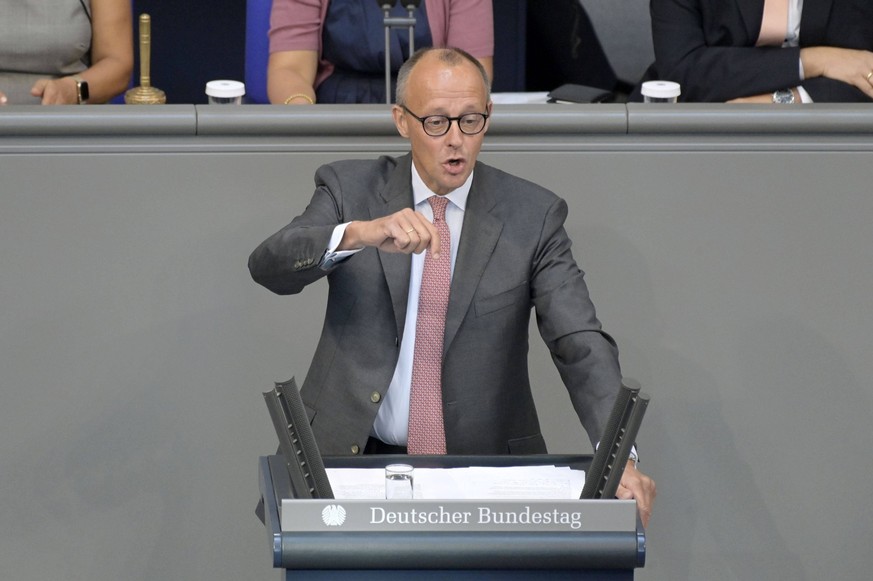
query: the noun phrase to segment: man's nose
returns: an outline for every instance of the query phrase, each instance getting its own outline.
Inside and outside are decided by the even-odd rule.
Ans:
[[[454,120],[450,122],[449,130],[445,135],[446,140],[451,143],[460,143],[463,139],[465,135],[461,130],[459,120]]]

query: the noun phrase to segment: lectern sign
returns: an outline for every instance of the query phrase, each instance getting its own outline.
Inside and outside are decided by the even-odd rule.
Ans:
[[[516,531],[539,532],[632,532],[636,530],[636,501],[604,500],[533,500],[529,501],[469,500],[436,501],[428,500],[392,501],[383,500],[284,499],[281,506],[281,529],[288,532],[424,531],[507,532]]]

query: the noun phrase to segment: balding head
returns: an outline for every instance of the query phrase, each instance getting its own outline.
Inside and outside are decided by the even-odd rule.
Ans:
[[[442,48],[429,47],[417,50],[402,66],[398,74],[396,89],[396,104],[401,105],[407,105],[409,96],[409,80],[413,71],[421,61],[434,59],[449,67],[472,65],[478,72],[482,79],[485,92],[486,101],[490,101],[490,80],[486,71],[481,63],[474,57],[462,49],[454,48]]]

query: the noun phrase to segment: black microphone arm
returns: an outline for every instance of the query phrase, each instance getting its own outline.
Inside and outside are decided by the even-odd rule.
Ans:
[[[398,0],[375,0],[383,11],[383,23],[385,30],[385,92],[386,104],[391,104],[391,70],[390,47],[390,30],[393,28],[408,27],[409,35],[409,47],[410,55],[415,52],[414,41],[414,28],[416,23],[416,19],[414,15],[415,10],[420,4],[420,0],[399,0],[406,8],[408,13],[408,17],[391,17],[389,13]]]
[[[279,442],[279,450],[283,456],[294,498],[302,499],[311,498],[334,498],[329,479],[304,405],[293,376],[288,382],[276,383],[273,390],[263,393]]]
[[[387,6],[388,11],[399,1],[408,9],[412,9],[417,8],[420,4],[422,0],[376,0],[377,4],[384,10]]]

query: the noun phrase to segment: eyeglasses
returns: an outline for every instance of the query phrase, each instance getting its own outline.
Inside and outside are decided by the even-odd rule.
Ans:
[[[405,111],[420,122],[425,133],[430,136],[441,136],[446,134],[450,130],[452,121],[456,121],[461,132],[467,135],[475,135],[483,131],[485,127],[485,123],[490,115],[483,113],[469,113],[456,117],[450,117],[443,115],[431,115],[421,118],[408,109],[405,105],[400,105]]]

